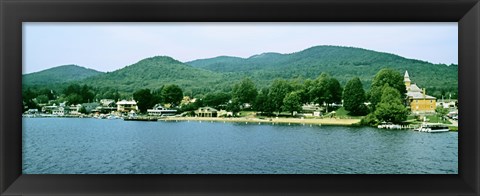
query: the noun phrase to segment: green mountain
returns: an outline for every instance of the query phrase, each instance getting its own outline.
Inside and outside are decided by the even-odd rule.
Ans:
[[[358,48],[351,47],[329,46],[317,46],[298,52],[289,54],[269,53],[265,53],[247,58],[227,57],[219,57],[208,59],[195,60],[187,63],[192,66],[226,74],[229,78],[250,77],[259,84],[264,85],[276,78],[283,78],[287,79],[296,78],[308,78],[312,79],[318,77],[321,72],[326,72],[336,78],[344,85],[347,81],[356,76],[360,77],[365,88],[369,87],[374,76],[380,69],[387,67],[394,68],[403,74],[407,69],[412,80],[420,86],[429,89],[430,91],[439,91],[446,90],[455,91],[458,87],[458,65],[433,64],[425,61],[404,58],[397,55]]]
[[[33,73],[23,75],[22,78],[23,85],[31,86],[40,85],[38,86],[44,85],[48,85],[61,84],[81,80],[86,78],[103,74],[103,72],[101,72],[76,65],[63,65],[60,66]]]
[[[241,80],[245,77],[249,77],[254,81],[258,88],[263,88],[271,84],[273,80],[278,78],[289,79],[313,79],[325,72],[338,79],[343,86],[346,82],[354,77],[360,77],[366,91],[370,86],[372,79],[379,70],[387,67],[395,69],[403,74],[407,69],[413,83],[417,83],[421,88],[427,88],[427,93],[434,96],[449,93],[456,93],[458,88],[458,65],[433,64],[425,61],[404,58],[397,55],[358,48],[334,46],[316,46],[292,54],[264,53],[245,58],[222,56],[183,63],[170,57],[162,56],[147,58],[118,70],[107,73],[103,73],[92,70],[90,75],[83,73],[88,69],[78,70],[71,70],[79,66],[62,66],[36,73],[24,75],[23,79],[24,85],[40,84],[47,85],[64,83],[61,85],[53,85],[59,90],[72,82],[89,85],[101,91],[113,91],[117,90],[125,95],[130,95],[135,91],[143,88],[158,89],[167,84],[178,84],[187,95],[202,94],[213,91],[230,91],[233,84]]]
[[[212,86],[223,81],[222,74],[203,69],[193,67],[178,61],[170,57],[162,56],[153,57],[144,59],[136,63],[115,71],[89,78],[80,83],[100,88],[117,89],[123,92],[130,92],[130,93],[143,88],[148,88],[152,90],[159,89],[162,85],[169,84],[176,84],[185,89],[192,90]]]

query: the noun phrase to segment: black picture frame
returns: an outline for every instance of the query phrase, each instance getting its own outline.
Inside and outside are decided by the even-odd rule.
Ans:
[[[479,170],[479,158],[480,46],[480,4],[478,0],[426,0],[422,1],[408,0],[303,0],[298,1],[276,0],[128,0],[62,0],[0,0],[0,41],[1,45],[0,64],[0,195],[178,195],[373,195],[480,195]],[[459,30],[459,112],[462,117],[459,122],[459,175],[453,175],[22,175],[21,86],[22,62],[22,22],[168,22],[174,22],[420,22],[458,22]]]

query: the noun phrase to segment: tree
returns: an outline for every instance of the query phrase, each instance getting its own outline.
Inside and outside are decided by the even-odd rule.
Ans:
[[[327,112],[329,104],[334,103],[340,103],[342,99],[342,91],[343,91],[339,82],[337,79],[331,77],[326,73],[322,73],[314,82],[313,87],[310,88],[310,96],[312,101],[321,105],[324,103],[328,104],[327,105]]]
[[[67,100],[68,104],[75,104],[84,103],[82,96],[80,96],[80,95],[76,93],[71,93],[73,94],[69,94],[66,98],[66,102]]]
[[[230,111],[235,115],[240,111],[240,103],[234,100],[233,100],[229,102],[226,107],[227,107],[227,110]]]
[[[70,104],[76,104],[90,102],[94,100],[95,95],[92,91],[92,87],[85,85],[81,86],[77,84],[72,84],[68,86],[63,91],[66,98],[66,101]]]
[[[39,103],[47,103],[49,100],[47,95],[42,94],[42,95],[37,96],[36,98],[36,102]]]
[[[345,109],[346,110],[350,112],[350,114],[355,115],[365,115],[367,112],[367,108],[364,103],[366,99],[365,96],[365,92],[363,88],[363,86],[359,78],[355,77],[346,83],[343,95],[343,105]]]
[[[449,112],[448,109],[444,108],[440,106],[441,107],[437,107],[435,110],[436,113],[438,117],[439,117],[443,120],[445,120],[445,117],[448,113]]]
[[[326,73],[322,73],[313,83],[309,93],[310,95],[311,100],[315,103],[322,105],[327,100],[330,95],[328,92],[329,88],[329,86],[328,88],[330,76]]]
[[[149,89],[142,89],[140,90],[139,90],[134,93],[133,94],[133,98],[136,100],[137,104],[138,107],[141,112],[145,112],[148,110],[146,109],[152,108],[155,104],[154,96],[151,93]]]
[[[327,104],[336,103],[341,103],[342,99],[343,90],[338,80],[334,78],[329,78],[327,85],[327,92],[325,92],[329,94],[329,96],[326,96],[326,102]]]
[[[302,105],[301,100],[300,93],[296,91],[292,92],[290,92],[290,93],[286,95],[283,101],[284,105],[283,104],[283,109],[292,113],[292,116],[294,111],[301,111],[302,109]]]
[[[94,100],[95,94],[91,91],[91,87],[87,86],[88,85],[83,85],[80,90],[79,94],[81,97],[82,98],[82,102],[92,102]]]
[[[435,113],[436,112],[438,116],[442,117],[448,114],[448,109],[442,107],[438,107],[435,109]]]
[[[375,110],[376,105],[380,102],[383,92],[383,88],[385,84],[397,90],[401,96],[405,95],[406,91],[406,88],[403,79],[404,79],[400,72],[394,70],[389,68],[384,68],[377,73],[372,82],[371,88],[370,91],[370,99],[371,105],[373,110]]]
[[[261,90],[261,91],[257,96],[253,106],[254,106],[254,109],[263,113],[271,114],[273,112],[273,108],[271,102],[271,101],[269,98],[269,89],[267,88],[265,88]]]
[[[171,104],[174,106],[178,106],[183,98],[183,92],[181,88],[179,86],[172,84],[173,85],[168,85],[163,88],[161,94],[163,99],[165,103]]]
[[[79,110],[79,113],[86,114],[87,112],[86,108],[83,106],[81,106]]]
[[[52,100],[55,99],[55,95],[53,90],[50,90],[46,88],[42,89],[41,89],[38,94],[42,95],[46,95],[48,98],[48,100]]]
[[[408,112],[407,108],[403,105],[402,100],[398,91],[398,90],[385,84],[382,93],[381,100],[376,107],[375,116],[378,120],[388,122],[397,123],[401,123],[407,119]]]
[[[268,101],[269,99],[272,109],[272,111],[276,111],[280,114],[283,104],[283,103],[285,96],[293,90],[289,83],[285,80],[280,79],[276,79],[272,84],[270,88],[268,96]]]
[[[241,82],[234,85],[232,93],[232,98],[237,102],[240,104],[250,103],[250,104],[254,102],[256,97],[258,93],[254,83],[248,78],[244,78]]]
[[[208,106],[213,107],[219,107],[219,106],[227,103],[231,98],[231,97],[229,94],[221,92],[216,92],[218,93],[208,93],[203,99],[204,103]]]
[[[304,104],[313,102],[313,100],[311,96],[312,89],[314,86],[314,80],[308,79],[307,80],[306,79],[301,87],[300,95],[301,99],[301,102]]]
[[[155,102],[158,103],[165,103],[163,96],[163,90],[165,86],[163,84],[160,88],[153,91],[152,94],[154,97]]]

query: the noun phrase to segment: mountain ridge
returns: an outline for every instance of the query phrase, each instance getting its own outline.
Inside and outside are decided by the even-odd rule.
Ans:
[[[63,83],[71,81],[81,80],[90,77],[95,76],[100,74],[104,74],[104,72],[88,68],[73,64],[66,64],[68,65],[63,65],[43,70],[22,75],[22,81],[24,84],[35,85],[48,85],[52,84]]]
[[[139,88],[147,88],[156,89],[165,84],[178,84],[192,94],[213,91],[226,91],[231,90],[232,84],[246,77],[251,78],[259,88],[267,87],[276,78],[289,79],[313,79],[325,72],[338,79],[343,85],[353,77],[359,77],[367,90],[375,74],[384,67],[390,67],[402,73],[407,70],[411,75],[413,82],[431,91],[438,91],[437,93],[444,91],[458,91],[458,65],[433,64],[426,61],[405,58],[395,54],[380,52],[361,48],[337,46],[315,46],[297,52],[286,54],[267,52],[251,56],[247,58],[224,56],[189,61],[184,63],[168,56],[157,56],[145,58],[135,63],[114,71],[75,81],[76,82],[102,88],[118,89],[123,92],[130,93]]]

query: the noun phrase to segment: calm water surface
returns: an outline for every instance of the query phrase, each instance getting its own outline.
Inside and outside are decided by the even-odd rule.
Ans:
[[[281,125],[246,125],[241,123],[179,122],[143,122],[111,120],[62,118],[23,118],[23,173],[28,174],[388,174],[458,174],[458,134],[454,132],[432,134],[409,131],[393,131],[364,127]]]

